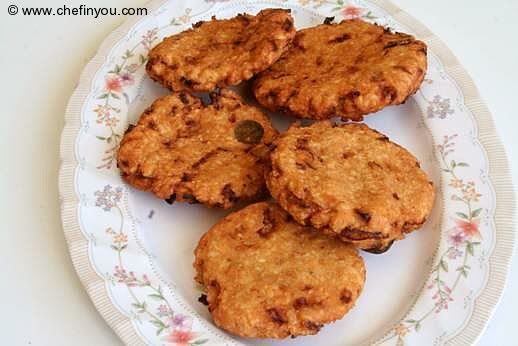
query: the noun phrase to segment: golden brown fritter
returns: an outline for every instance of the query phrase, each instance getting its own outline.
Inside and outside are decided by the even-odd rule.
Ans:
[[[299,225],[276,204],[264,202],[251,205],[226,217],[210,229],[201,239],[195,251],[196,280],[207,288],[207,298],[209,309],[216,324],[230,333],[247,337],[272,338],[316,334],[323,325],[339,319],[353,307],[363,287],[365,279],[365,270],[363,261],[353,246],[321,234],[313,229]]]
[[[218,87],[225,87],[239,84],[242,81],[250,79],[253,75],[266,69],[278,59],[287,49],[295,34],[293,20],[289,10],[277,9],[266,9],[259,12],[256,16],[241,14],[234,18],[221,20],[214,20],[194,24],[193,28],[167,38],[149,52],[149,60],[146,67],[147,72],[152,79],[173,90],[187,89],[197,91],[210,91]]]
[[[362,120],[363,115],[377,111],[389,105],[394,105],[402,103],[419,88],[427,69],[427,48],[424,43],[407,34],[393,33],[382,27],[359,20],[345,20],[338,24],[324,24],[297,32],[292,48],[270,68],[257,76],[253,85],[253,91],[260,104],[273,111],[279,111],[302,118],[327,119],[335,116],[358,121]]]
[[[391,245],[393,240],[401,239],[408,233],[420,227],[425,221],[432,209],[434,198],[434,190],[433,185],[415,157],[405,149],[392,142],[384,135],[363,124],[334,125],[328,121],[320,121],[308,127],[293,126],[275,141],[276,148],[271,152],[271,171],[266,174],[267,185],[272,195],[299,223],[313,226],[325,233],[338,236],[343,240],[373,252],[381,252]]]
[[[200,99],[184,92],[175,93],[158,99],[144,112],[136,126],[128,129],[122,140],[118,153],[118,166],[124,179],[131,185],[141,190],[150,191],[159,197],[170,201],[199,202],[212,207],[229,208],[239,201],[253,199],[265,191],[264,180],[264,173],[268,160],[269,147],[277,133],[266,116],[257,108],[247,105],[234,93],[224,89],[220,94],[212,94],[212,104],[204,106]]]

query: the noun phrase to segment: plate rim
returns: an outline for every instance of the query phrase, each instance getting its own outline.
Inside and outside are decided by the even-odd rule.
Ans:
[[[472,114],[476,123],[478,132],[476,137],[480,143],[488,161],[488,177],[494,190],[496,205],[493,219],[497,236],[494,248],[488,260],[489,267],[487,284],[483,287],[473,304],[473,310],[467,322],[457,334],[448,340],[447,344],[472,344],[477,341],[487,326],[503,294],[515,245],[514,221],[515,217],[515,199],[511,173],[504,147],[497,133],[492,116],[471,78],[448,47],[423,24],[388,0],[365,0],[382,8],[394,19],[410,28],[418,37],[426,42],[428,46],[440,60],[449,76],[456,82],[464,97],[464,104]],[[78,211],[79,199],[74,188],[76,169],[79,164],[75,151],[75,141],[80,130],[80,115],[82,107],[88,96],[97,71],[102,67],[114,45],[128,33],[129,29],[146,17],[138,16],[127,19],[104,39],[97,51],[81,72],[78,83],[68,102],[65,113],[65,124],[61,135],[60,152],[59,190],[62,226],[73,265],[92,302],[103,318],[125,344],[143,344],[143,340],[138,334],[129,317],[122,314],[112,302],[106,289],[104,279],[96,273],[91,264],[89,256],[89,242],[82,234],[78,219]],[[151,13],[169,0],[151,0],[145,6]]]

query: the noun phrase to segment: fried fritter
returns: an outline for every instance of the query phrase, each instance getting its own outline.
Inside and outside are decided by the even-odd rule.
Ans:
[[[267,185],[272,195],[284,209],[288,211],[299,223],[314,227],[325,233],[336,236],[361,248],[377,253],[382,252],[388,248],[394,240],[402,239],[406,234],[420,227],[425,221],[432,209],[434,198],[434,190],[433,185],[415,157],[405,149],[392,142],[384,135],[363,124],[334,125],[328,121],[320,121],[308,127],[293,126],[273,143],[276,147],[271,154],[271,171],[266,174]]]
[[[363,288],[365,277],[364,263],[354,247],[339,240],[323,235],[311,228],[299,225],[275,203],[263,202],[251,205],[226,217],[210,229],[201,239],[195,251],[196,280],[206,287],[209,309],[216,325],[233,334],[247,337],[272,338],[316,334],[323,325],[339,319],[352,308]]]
[[[204,106],[199,98],[184,92],[175,93],[158,99],[145,111],[136,125],[128,130],[122,139],[118,154],[118,166],[124,179],[131,185],[139,189],[152,192],[157,196],[170,202],[177,201],[194,203],[199,202],[212,207],[230,208],[239,201],[252,199],[265,192],[264,173],[268,161],[269,147],[277,134],[266,115],[256,108],[245,104],[235,93],[228,90],[222,90],[220,94],[212,94],[212,104]]]
[[[149,60],[146,67],[147,72],[152,79],[173,90],[186,89],[196,91],[210,91],[216,88],[237,85],[242,81],[250,79],[253,75],[266,69],[278,59],[287,49],[295,34],[293,20],[289,10],[277,9],[264,9],[254,16],[246,14],[241,14],[232,19],[214,20],[194,24],[192,29],[180,33],[166,38],[149,52]]]
[[[286,54],[267,70],[258,75],[253,84],[253,90],[258,102],[269,110],[282,112],[302,118],[325,119],[336,117],[358,121],[362,120],[364,115],[381,110],[384,106],[401,104],[419,88],[427,69],[427,47],[424,43],[407,34],[393,33],[382,27],[359,20],[345,20],[338,24],[324,24],[297,32],[292,48]]]

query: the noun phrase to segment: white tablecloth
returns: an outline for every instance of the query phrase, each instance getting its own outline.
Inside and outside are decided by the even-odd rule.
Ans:
[[[0,64],[3,74],[0,89],[1,136],[0,175],[1,190],[0,247],[0,343],[4,345],[112,345],[121,343],[96,311],[82,287],[71,264],[60,223],[57,182],[59,162],[58,150],[65,106],[83,67],[104,39],[125,18],[112,16],[96,18],[82,16],[10,16],[7,12],[8,5],[29,6],[78,6],[84,2],[91,7],[111,6],[119,8],[144,5],[146,0],[83,1],[44,0],[6,0],[0,6]],[[516,104],[518,99],[518,20],[518,0],[441,0],[433,1],[393,0],[397,4],[426,25],[448,45],[474,79],[494,116],[498,131],[504,142],[514,172],[518,172],[518,112]],[[515,258],[504,297],[479,344],[484,345],[518,345],[516,313],[518,306],[518,262]]]

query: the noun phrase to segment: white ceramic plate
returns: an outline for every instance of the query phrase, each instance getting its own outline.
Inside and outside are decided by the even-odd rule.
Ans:
[[[86,67],[68,106],[61,150],[62,164],[60,179],[63,226],[75,267],[94,304],[122,340],[129,344],[224,345],[309,345],[408,344],[421,345],[464,344],[474,342],[483,330],[501,294],[513,243],[513,196],[504,153],[494,131],[490,116],[470,80],[452,55],[427,29],[386,1],[299,0],[237,1],[181,1],[150,3],[147,17],[127,22],[108,37],[93,60]],[[291,8],[297,28],[320,24],[325,17],[334,16],[338,19],[358,17],[413,34],[429,44],[429,71],[420,91],[404,105],[389,108],[367,117],[365,121],[414,153],[437,187],[437,200],[431,217],[421,230],[396,244],[384,255],[363,254],[367,268],[367,280],[364,292],[352,312],[340,321],[325,327],[318,335],[283,341],[247,340],[232,337],[214,326],[205,306],[197,301],[200,291],[193,281],[193,250],[200,236],[225,213],[196,205],[175,204],[171,206],[149,194],[134,190],[122,182],[115,164],[116,149],[124,131],[156,97],[168,92],[146,78],[144,67],[148,50],[164,37],[186,29],[199,20],[229,17],[241,12],[254,13],[265,7]],[[273,115],[275,123],[283,128],[289,120]]]

